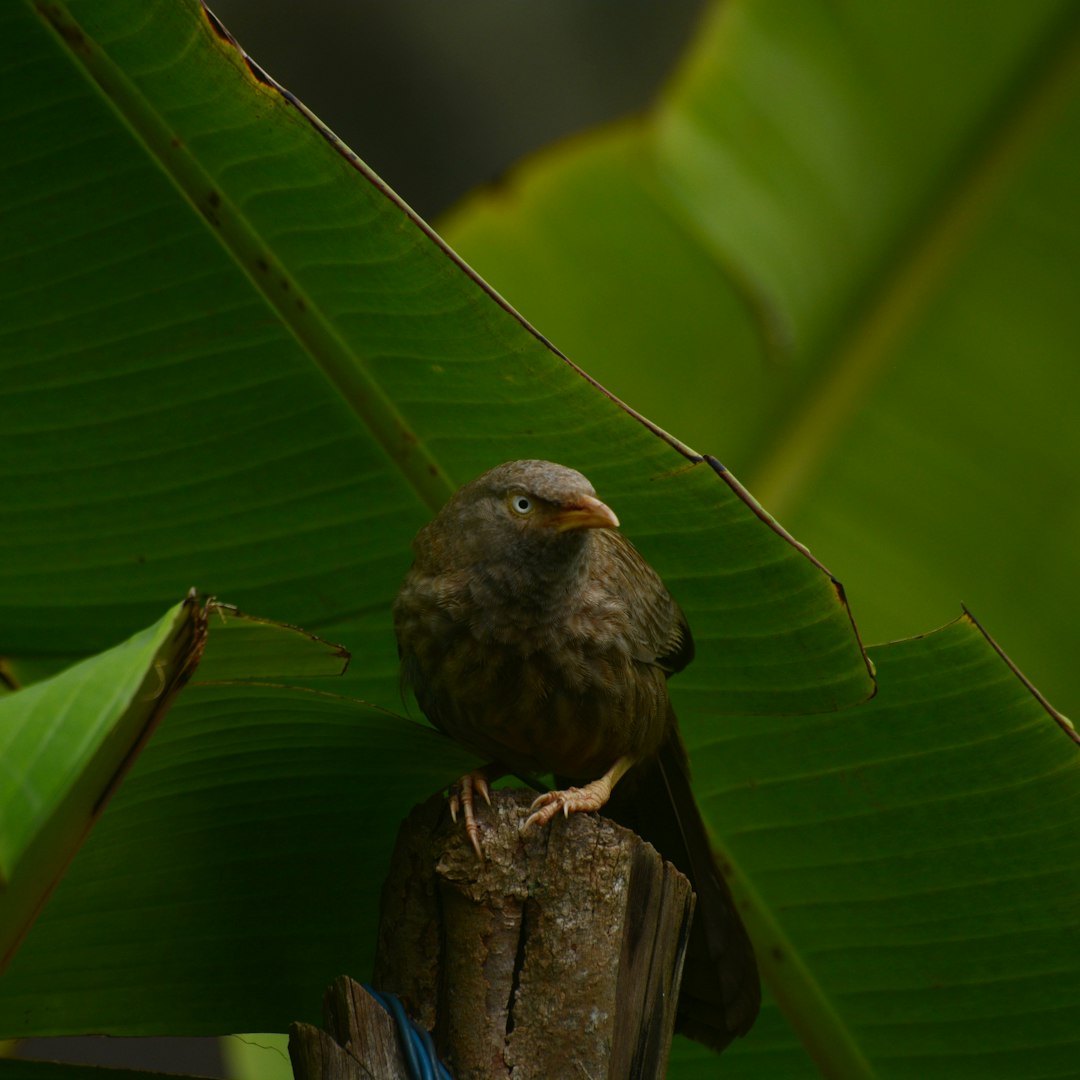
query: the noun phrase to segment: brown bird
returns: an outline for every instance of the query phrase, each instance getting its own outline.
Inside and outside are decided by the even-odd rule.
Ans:
[[[560,783],[580,783],[539,796],[525,827],[544,824],[557,814],[599,809],[639,833],[687,875],[698,895],[677,1015],[679,1030],[719,1050],[751,1028],[760,1005],[760,986],[752,947],[716,862],[690,787],[687,758],[667,691],[667,678],[690,662],[695,650],[686,618],[653,569],[618,531],[618,520],[581,473],[551,462],[528,460],[501,464],[460,489],[414,540],[415,561],[398,593],[393,612],[404,681],[434,725],[490,762],[490,767],[463,778],[451,800],[451,810],[462,809],[471,840],[481,853],[472,792],[488,797],[488,781],[506,772],[530,775],[552,772]]]

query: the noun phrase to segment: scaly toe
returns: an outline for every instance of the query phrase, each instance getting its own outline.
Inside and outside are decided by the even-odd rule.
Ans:
[[[534,825],[543,826],[549,823],[562,810],[565,817],[569,817],[570,813],[580,809],[587,809],[588,807],[578,805],[581,792],[577,787],[563,790],[549,791],[538,796],[530,806],[530,815],[522,826],[522,832],[526,831]]]
[[[456,825],[459,810],[463,816],[467,836],[478,858],[482,860],[484,856],[480,836],[480,829],[476,818],[474,806],[474,793],[479,792],[489,806],[491,805],[489,782],[487,776],[477,771],[464,776],[451,788],[448,803],[452,819]]]

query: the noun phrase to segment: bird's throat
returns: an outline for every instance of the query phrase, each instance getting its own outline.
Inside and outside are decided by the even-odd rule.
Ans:
[[[583,531],[561,536],[546,544],[523,544],[501,558],[476,565],[470,581],[471,604],[475,609],[485,611],[500,630],[511,626],[524,630],[548,628],[559,623],[577,607],[576,599],[584,593],[589,579],[590,534]]]

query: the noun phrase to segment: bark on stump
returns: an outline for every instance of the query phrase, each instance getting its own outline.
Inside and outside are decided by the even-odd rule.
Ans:
[[[457,1080],[550,1080],[570,1078],[653,1080],[664,1075],[674,1024],[679,982],[694,899],[688,881],[635,834],[597,815],[574,815],[521,835],[532,793],[502,790],[478,810],[485,860],[477,860],[461,824],[453,826],[441,795],[415,808],[401,828],[384,891],[373,985],[399,995],[411,1015],[434,1032],[437,1047]]]
[[[323,1009],[326,1031],[302,1022],[291,1024],[289,1034],[289,1053],[295,1080],[410,1080],[410,1074],[399,1041],[396,1026],[388,1013],[355,981],[344,976],[336,979],[324,996]]]

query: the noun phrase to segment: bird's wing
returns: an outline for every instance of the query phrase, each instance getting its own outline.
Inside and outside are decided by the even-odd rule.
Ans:
[[[695,647],[690,627],[682,610],[673,599],[676,617],[667,644],[668,648],[657,657],[656,663],[669,675],[679,672],[691,662],[695,654]]]
[[[628,604],[633,627],[638,640],[640,661],[658,666],[669,675],[680,671],[693,659],[695,650],[693,638],[686,617],[657,574],[636,549],[621,533],[603,529],[596,534],[608,557],[604,560],[611,590]]]

